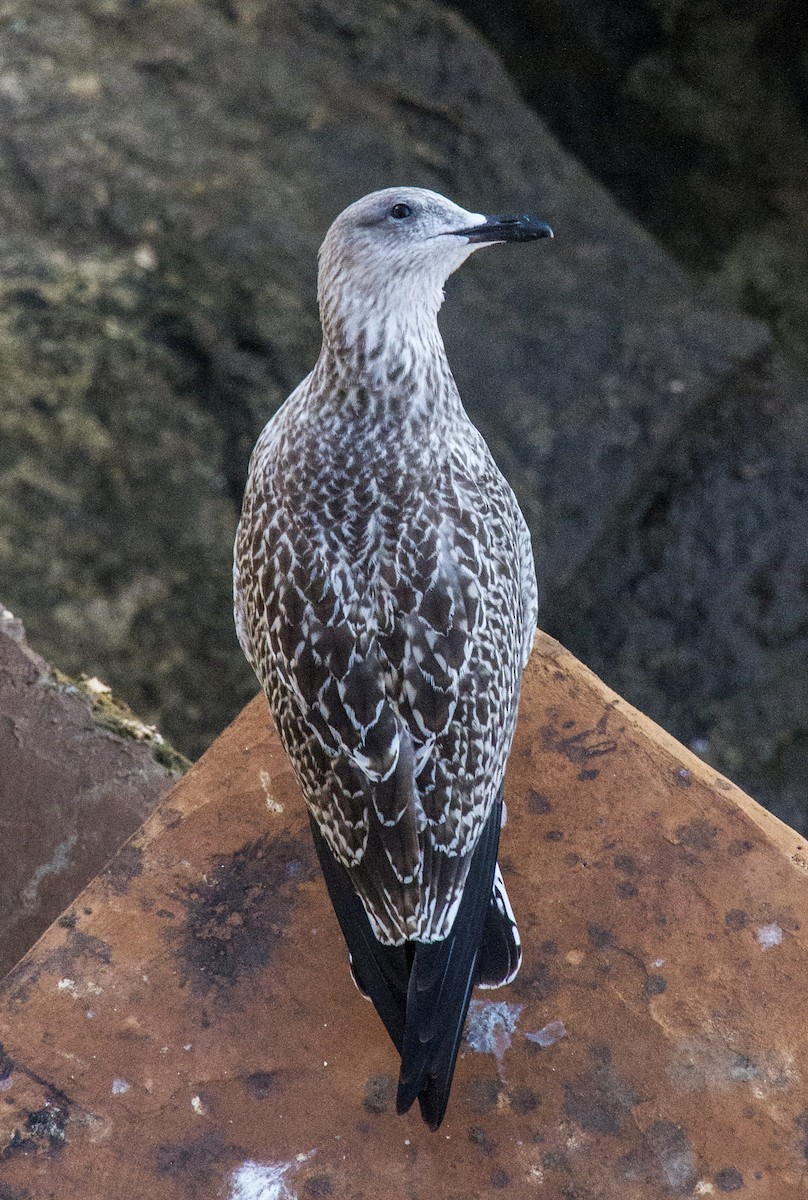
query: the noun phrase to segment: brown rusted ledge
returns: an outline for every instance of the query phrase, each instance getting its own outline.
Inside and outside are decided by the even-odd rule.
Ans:
[[[253,702],[172,792],[143,828],[4,982],[0,1000],[0,1196],[5,1200],[197,1200],[287,1200],[331,1196],[361,1200],[467,1200],[488,1196],[638,1200],[731,1193],[762,1200],[792,1200],[807,1185],[808,1157],[808,848],[802,840],[623,701],[550,638],[539,634],[529,669],[508,783],[509,821],[503,837],[503,866],[526,943],[526,962],[514,987],[478,997],[445,1125],[432,1135],[414,1114],[397,1119],[392,1104],[396,1058],[377,1019],[350,982],[343,946],[313,859],[303,806],[260,699]]]

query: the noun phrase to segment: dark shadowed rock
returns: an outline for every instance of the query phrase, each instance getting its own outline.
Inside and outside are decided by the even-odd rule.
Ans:
[[[760,364],[702,408],[638,503],[616,513],[612,531],[571,587],[545,594],[544,622],[632,699],[800,829],[808,823],[808,706],[803,685],[808,659],[808,564],[803,531],[808,511],[808,377],[808,111],[807,24],[800,0],[780,0],[770,5],[705,5],[686,0],[615,0],[608,7],[583,0],[516,1],[504,8],[475,0],[454,3],[497,47],[522,95],[560,138],[634,215],[695,273],[743,309],[766,320],[798,370],[779,360]]]
[[[236,648],[229,611],[230,546],[250,447],[264,420],[312,364],[316,352],[315,253],[327,224],[348,201],[380,185],[403,182],[432,187],[473,208],[531,210],[553,222],[558,240],[536,252],[503,247],[480,256],[452,281],[443,327],[462,393],[516,489],[537,536],[543,578],[563,588],[621,507],[653,476],[688,414],[762,344],[761,329],[716,309],[560,148],[515,94],[494,55],[457,16],[423,0],[392,7],[365,2],[148,4],[66,1],[57,8],[22,0],[8,29],[0,102],[4,179],[0,257],[0,571],[7,600],[24,615],[36,645],[63,668],[100,673],[193,754],[255,688]]]
[[[721,770],[740,781],[785,820],[802,831],[807,827],[808,721],[808,544],[804,533],[808,508],[808,413],[805,381],[776,358],[725,391],[698,428],[678,445],[627,520],[607,537],[554,612],[553,630],[616,685]]]
[[[695,0],[613,0],[608,6],[588,0],[517,0],[506,6],[494,6],[483,0],[453,0],[452,6],[477,24],[501,54],[519,90],[565,145],[583,161],[626,207],[700,277],[715,273],[724,292],[742,308],[770,322],[784,347],[808,365],[808,157],[808,25],[802,0],[776,0],[767,4],[705,4]]]

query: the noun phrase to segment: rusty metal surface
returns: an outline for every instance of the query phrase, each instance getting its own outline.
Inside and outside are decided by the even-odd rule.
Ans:
[[[153,746],[145,739],[117,735],[99,722],[87,694],[70,681],[60,682],[46,662],[27,645],[22,625],[0,602],[0,978],[13,966],[79,891],[86,885],[153,809],[178,776],[154,759]]]
[[[511,989],[478,994],[445,1125],[432,1135],[414,1114],[398,1119],[392,1111],[396,1056],[372,1010],[349,981],[344,949],[314,862],[301,801],[260,699],[251,704],[151,817],[145,826],[6,980],[0,994],[0,1197],[4,1200],[196,1200],[307,1200],[316,1197],[472,1200],[476,1197],[631,1200],[733,1193],[756,1200],[790,1200],[805,1188],[808,1148],[808,1081],[806,1077],[808,880],[805,843],[615,696],[550,639],[539,636],[528,674],[508,784],[509,820],[503,838],[503,865],[527,949],[522,974]]]

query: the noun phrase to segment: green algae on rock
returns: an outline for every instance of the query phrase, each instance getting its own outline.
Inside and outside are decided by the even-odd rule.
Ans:
[[[111,687],[95,677],[81,676],[75,681],[61,672],[54,670],[54,678],[58,686],[68,693],[77,693],[90,702],[94,724],[120,737],[129,738],[149,746],[156,761],[177,775],[184,774],[191,765],[190,761],[170,745],[156,727],[141,720],[123,700],[114,696]]]

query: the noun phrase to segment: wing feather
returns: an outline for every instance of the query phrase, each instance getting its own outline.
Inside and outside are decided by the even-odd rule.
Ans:
[[[515,638],[507,623],[530,599],[528,581],[513,568],[526,557],[514,499],[492,462],[482,478],[470,473],[462,461],[452,459],[449,468],[407,513],[406,523],[395,508],[388,513],[392,540],[387,540],[372,487],[353,481],[373,509],[364,521],[350,514],[351,554],[331,521],[315,524],[312,506],[288,489],[304,486],[286,473],[269,471],[249,490],[251,509],[244,516],[236,556],[246,564],[237,583],[240,627],[311,811],[332,853],[349,871],[379,937],[393,941],[442,937],[461,877],[499,789],[511,737],[526,633],[517,631],[517,653],[502,653]],[[495,516],[486,522],[479,510],[482,495]],[[323,504],[329,509],[346,497],[328,492]],[[459,860],[449,871],[446,857]]]
[[[271,711],[308,804],[314,839],[333,906],[349,948],[355,980],[373,1001],[402,1059],[397,1106],[403,1112],[418,1098],[426,1123],[436,1129],[444,1115],[472,988],[476,980],[488,986],[511,979],[519,963],[518,934],[496,864],[502,805],[502,780],[515,724],[520,679],[536,624],[536,589],[529,535],[513,496],[476,431],[466,430],[434,476],[397,498],[380,487],[366,456],[345,444],[339,470],[322,458],[334,450],[315,434],[304,462],[289,446],[301,431],[281,413],[266,429],[256,448],[236,545],[235,594],[238,637],[266,692]],[[284,454],[302,468],[284,467]]]
[[[401,1068],[397,1098],[397,1112],[406,1112],[418,1097],[424,1121],[434,1130],[438,1128],[446,1110],[456,1061],[473,986],[486,916],[493,885],[501,821],[501,796],[493,805],[473,852],[469,856],[467,880],[451,931],[440,941],[416,944],[408,988]]]

